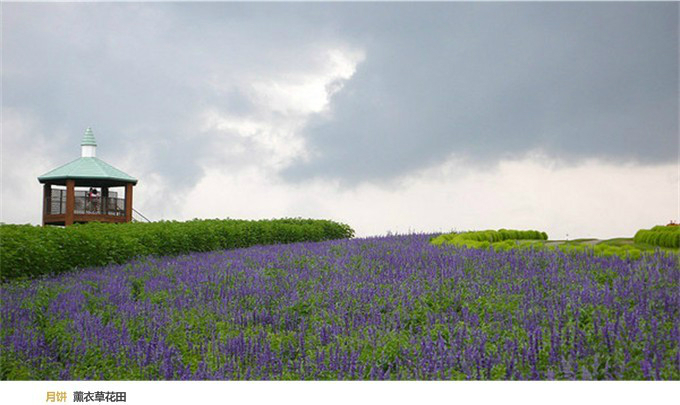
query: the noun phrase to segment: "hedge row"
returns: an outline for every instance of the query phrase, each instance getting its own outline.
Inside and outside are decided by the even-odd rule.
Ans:
[[[158,256],[247,247],[257,245],[350,238],[355,232],[347,225],[326,220],[294,219],[252,221],[240,220],[194,220],[185,222],[167,221],[148,223],[107,224],[97,223],[70,226],[66,228],[23,225],[0,225],[0,279],[4,280],[65,272],[72,269],[126,262],[135,257],[151,255]]]
[[[641,258],[643,254],[654,254],[658,249],[654,248],[650,246],[644,247],[629,245],[616,246],[604,244],[591,245],[583,243],[574,243],[554,245],[547,245],[542,240],[516,240],[508,239],[506,240],[497,242],[481,241],[471,241],[469,240],[456,243],[459,246],[463,246],[471,248],[486,249],[490,248],[496,251],[523,250],[558,250],[568,254],[590,254],[607,257],[612,256],[617,256],[623,259],[632,259],[636,260]]]
[[[680,226],[655,226],[650,230],[639,230],[635,235],[633,240],[637,243],[644,243],[656,246],[672,248],[680,248]]]
[[[497,231],[491,230],[444,234],[435,238],[430,242],[436,245],[447,244],[477,248],[487,248],[493,243],[498,242],[516,240],[548,240],[547,233],[534,230],[511,230],[501,229]]]

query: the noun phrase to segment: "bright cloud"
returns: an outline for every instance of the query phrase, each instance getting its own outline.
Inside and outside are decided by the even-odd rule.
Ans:
[[[334,181],[321,180],[293,185],[276,181],[265,170],[254,168],[234,174],[217,171],[209,172],[188,195],[184,209],[178,215],[185,218],[206,217],[265,218],[287,216],[330,218],[349,223],[363,236],[396,232],[437,232],[454,230],[512,228],[533,228],[547,231],[552,238],[602,237],[631,236],[638,229],[666,222],[676,216],[678,207],[668,203],[677,199],[678,174],[676,165],[646,166],[619,166],[593,160],[577,166],[558,166],[539,156],[531,156],[520,160],[503,161],[496,169],[485,172],[469,171],[459,160],[451,159],[443,164],[400,179],[389,186],[365,184],[352,189],[340,189]],[[640,204],[639,194],[645,196],[645,206]]]
[[[321,60],[318,71],[291,72],[286,74],[273,73],[269,76],[250,80],[239,80],[240,83],[248,83],[240,90],[249,96],[252,107],[246,114],[240,114],[216,107],[210,107],[204,114],[201,130],[205,132],[214,131],[220,136],[245,138],[262,149],[258,161],[276,168],[281,168],[288,164],[295,158],[305,158],[307,150],[304,138],[299,134],[312,113],[320,113],[327,110],[331,96],[342,89],[344,83],[351,78],[364,57],[362,51],[333,48],[320,53],[314,58]],[[238,154],[243,154],[251,152],[246,148],[232,143],[232,145],[225,148],[225,158]]]

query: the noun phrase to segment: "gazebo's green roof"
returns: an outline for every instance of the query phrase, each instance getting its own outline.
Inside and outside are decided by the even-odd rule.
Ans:
[[[95,157],[82,157],[50,171],[38,177],[39,183],[60,183],[66,180],[80,180],[85,186],[84,182],[89,180],[100,183],[129,183],[136,184],[137,180],[122,171]]]

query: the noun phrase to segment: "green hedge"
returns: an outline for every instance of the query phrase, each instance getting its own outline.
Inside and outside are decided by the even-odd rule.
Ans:
[[[644,243],[660,247],[675,248],[680,248],[680,226],[655,226],[650,230],[639,230],[634,237],[634,241],[637,243]]]
[[[492,244],[497,242],[517,240],[548,240],[547,233],[534,230],[511,230],[501,229],[497,231],[491,230],[444,234],[435,238],[430,242],[436,245],[446,244],[450,244],[475,248],[487,248]],[[504,248],[505,246],[498,245],[499,247]]]
[[[0,224],[0,279],[4,280],[65,272],[71,269],[127,262],[134,257],[151,255],[158,256],[226,249],[240,248],[257,245],[350,238],[355,232],[347,225],[326,220],[294,219],[252,221],[242,220],[194,220],[185,222],[167,221],[148,223],[107,224],[97,223],[70,226],[66,228]]]

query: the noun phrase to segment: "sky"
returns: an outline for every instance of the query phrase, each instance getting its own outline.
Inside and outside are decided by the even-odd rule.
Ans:
[[[79,156],[84,129],[91,127],[98,142],[97,157],[139,179],[134,198],[135,208],[151,220],[186,220],[194,218],[326,218],[350,224],[359,236],[507,228],[545,230],[552,239],[630,236],[638,229],[680,220],[680,158],[678,54],[679,3],[576,3],[2,3],[2,200],[0,222],[40,224],[42,188],[36,177]]]

